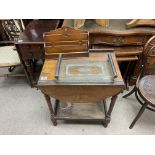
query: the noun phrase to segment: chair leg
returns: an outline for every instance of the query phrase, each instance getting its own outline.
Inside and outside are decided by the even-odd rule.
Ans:
[[[144,103],[140,110],[139,111],[137,115],[131,124],[129,128],[132,129],[135,124],[140,117],[142,115],[146,108],[148,104],[149,103]]]
[[[123,98],[125,98],[131,95],[137,90],[136,85],[129,93],[123,96]]]

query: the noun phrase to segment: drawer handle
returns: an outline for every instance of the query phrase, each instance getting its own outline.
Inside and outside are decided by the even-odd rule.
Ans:
[[[116,37],[118,38],[113,38],[113,42],[118,45],[122,44],[124,41],[121,37]]]

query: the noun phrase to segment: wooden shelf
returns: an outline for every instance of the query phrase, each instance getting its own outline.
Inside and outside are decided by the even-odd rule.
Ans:
[[[80,119],[87,120],[91,119],[96,120],[103,120],[105,117],[103,103],[76,103],[72,104],[60,103],[58,108],[57,109],[57,113],[55,118],[58,120],[75,120]]]

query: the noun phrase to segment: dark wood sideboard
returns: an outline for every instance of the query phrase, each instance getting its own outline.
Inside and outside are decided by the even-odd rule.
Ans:
[[[61,21],[62,20],[55,19],[49,20],[45,19],[43,20],[34,20],[29,23],[26,27],[25,29],[20,35],[17,42],[15,44],[19,54],[22,64],[23,64],[26,75],[29,82],[32,87],[35,85],[36,81],[36,77],[34,73],[35,71],[35,65],[38,60],[43,60],[44,62],[44,48],[43,33],[48,31],[53,30],[59,27],[59,26],[61,27],[60,23]]]

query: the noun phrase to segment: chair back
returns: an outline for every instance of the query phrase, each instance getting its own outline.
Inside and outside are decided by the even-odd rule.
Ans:
[[[23,23],[21,19],[10,19],[6,20],[0,20],[0,24],[3,29],[4,34],[6,34],[6,36],[2,38],[6,41],[7,40],[12,41],[16,40],[19,36],[20,35],[20,31],[21,33],[24,29],[25,28]]]
[[[89,33],[86,31],[78,29],[74,29],[69,27],[64,27],[44,33],[44,38],[45,58],[54,58],[51,56],[55,55],[58,56],[58,54],[62,53],[62,54],[79,53],[88,53],[89,40],[88,42]]]
[[[151,37],[147,42],[144,47],[142,62],[144,68],[143,71],[143,75],[155,75],[155,35]]]

